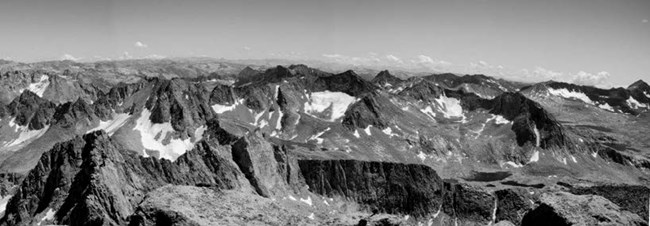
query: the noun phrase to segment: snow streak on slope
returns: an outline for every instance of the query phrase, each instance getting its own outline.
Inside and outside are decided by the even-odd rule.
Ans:
[[[49,77],[46,75],[41,75],[41,77],[38,82],[30,84],[27,89],[28,90],[34,93],[40,97],[42,97],[46,89],[49,85]],[[18,91],[21,93],[26,89],[22,89]]]
[[[536,147],[540,147],[541,141],[541,136],[539,131],[535,125],[534,130],[534,131],[536,138]]]
[[[612,106],[607,103],[603,104],[598,105],[599,108],[610,111],[614,112],[615,110]]]
[[[50,126],[48,125],[45,127],[39,130],[29,130],[27,126],[20,126],[14,123],[15,119],[16,118],[12,118],[8,125],[13,128],[14,128],[14,132],[19,133],[17,138],[7,142],[4,146],[5,147],[12,147],[26,143],[28,141],[34,140],[42,136],[48,130]]]
[[[438,99],[435,99],[439,106],[440,111],[442,112],[445,118],[456,117],[463,117],[463,110],[460,104],[460,100],[459,100],[455,98],[450,98],[445,95],[441,95]]]
[[[631,108],[638,109],[639,107],[643,108],[647,108],[648,106],[644,104],[639,102],[631,96],[626,100],[626,101],[629,107],[630,106]]]
[[[555,89],[549,88],[548,90],[550,94],[570,99],[572,98],[581,100],[586,103],[593,104],[594,104],[592,100],[585,94],[581,92],[578,92],[570,91],[567,89]]]
[[[309,102],[305,103],[304,107],[304,111],[308,114],[320,113],[331,107],[331,115],[327,120],[332,122],[343,116],[349,105],[355,102],[355,98],[345,93],[341,92],[336,92],[325,91],[321,92],[314,92],[310,94]]]
[[[174,130],[169,122],[157,124],[152,123],[150,119],[151,112],[145,108],[142,112],[140,117],[136,120],[136,125],[134,129],[140,132],[142,145],[145,149],[159,151],[159,157],[169,159],[173,161],[179,156],[183,154],[194,146],[194,143],[189,138],[185,139],[171,138],[167,142],[163,142],[168,135],[173,135],[175,131]],[[195,132],[195,136],[197,139],[201,137],[205,129],[198,128]]]
[[[120,113],[122,114],[113,114],[113,119],[108,121],[100,121],[98,126],[94,128],[89,130],[88,133],[98,130],[102,130],[106,131],[109,135],[111,135],[120,128],[124,125],[129,118],[130,115],[125,113]]]

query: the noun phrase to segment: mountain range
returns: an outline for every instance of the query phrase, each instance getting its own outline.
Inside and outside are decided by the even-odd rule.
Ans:
[[[647,225],[650,215],[650,86],[641,79],[627,87],[605,89],[553,81],[529,84],[480,75],[434,74],[394,74],[386,70],[370,75],[349,70],[333,72],[300,64],[270,66],[199,58],[92,62],[59,61],[32,63],[3,62],[0,66],[0,208],[0,225],[462,225]]]

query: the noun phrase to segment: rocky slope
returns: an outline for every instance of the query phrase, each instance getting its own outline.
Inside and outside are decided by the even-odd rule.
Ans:
[[[523,224],[530,219],[562,219],[561,223],[585,221],[635,224],[647,220],[647,201],[650,140],[646,135],[650,130],[648,85],[640,80],[627,88],[605,89],[551,82],[527,86],[482,75],[434,74],[403,79],[383,70],[371,81],[365,72],[344,71],[336,74],[303,65],[279,66],[246,65],[202,59],[183,60],[168,59],[86,63],[65,62],[17,63],[1,67],[0,90],[4,98],[0,110],[0,170],[16,178],[3,185],[3,200],[7,200],[4,225],[61,224],[149,225],[154,224],[258,224],[347,225],[416,224],[447,225]],[[568,197],[572,202],[556,201],[555,196]],[[638,199],[628,199],[627,194],[638,194]]]

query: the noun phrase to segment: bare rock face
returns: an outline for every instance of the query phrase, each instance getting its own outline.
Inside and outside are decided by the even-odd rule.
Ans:
[[[152,92],[146,104],[146,108],[152,112],[150,118],[152,122],[159,123],[170,122],[175,131],[184,131],[189,135],[200,125],[204,125],[206,120],[214,117],[214,113],[209,106],[210,94],[204,87],[196,84],[192,84],[181,79],[166,80],[158,79],[153,81],[154,86]]]
[[[351,105],[345,113],[342,124],[351,131],[357,128],[365,128],[369,126],[373,126],[382,129],[386,128],[388,126],[390,111],[391,105],[385,103],[389,100],[376,94],[367,94],[362,97],[361,100]]]
[[[513,122],[512,130],[517,134],[517,141],[520,146],[527,142],[536,144],[538,137],[540,147],[545,148],[553,146],[564,146],[566,140],[563,129],[553,116],[545,110],[537,103],[527,98],[519,93],[505,93],[492,99],[491,113],[501,115],[505,118]]]
[[[475,222],[490,222],[493,217],[494,208],[497,203],[495,197],[479,188],[460,183],[454,180],[445,180],[444,183],[442,211],[453,217],[456,217],[463,220]]]
[[[553,193],[546,193],[541,196],[539,206],[525,215],[522,221],[522,226],[539,225],[640,225],[647,225],[638,215],[622,210],[619,206],[600,196],[590,195],[575,195],[564,192],[555,192]]]
[[[520,225],[522,219],[527,212],[533,208],[532,203],[530,203],[531,197],[529,197],[526,191],[522,189],[514,189],[508,189],[498,190],[494,192],[494,193],[498,200],[496,213],[495,216],[497,222],[506,221],[512,223],[516,225]]]
[[[423,216],[437,211],[441,204],[442,188],[442,181],[435,171],[429,167],[421,165],[375,162],[369,162],[350,160],[299,160],[300,168],[307,184],[312,192],[332,197],[337,196],[349,198],[369,208],[388,213],[400,213],[411,214],[415,216]]]
[[[234,161],[239,167],[259,195],[266,197],[270,197],[279,194],[283,193],[286,189],[284,181],[279,174],[278,164],[275,158],[273,147],[260,136],[253,134],[249,134],[236,141],[232,146],[232,156]]]

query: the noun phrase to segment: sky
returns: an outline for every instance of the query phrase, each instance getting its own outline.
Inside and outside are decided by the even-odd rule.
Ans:
[[[373,67],[387,67],[465,73],[484,73],[488,75],[525,81],[557,80],[597,86],[626,86],[639,79],[650,81],[650,1],[646,0],[404,0],[258,0],[217,1],[203,0],[1,0],[0,8],[0,58],[26,62],[66,59],[84,61],[112,59],[205,56],[232,59],[256,59],[277,58],[315,60]]]

